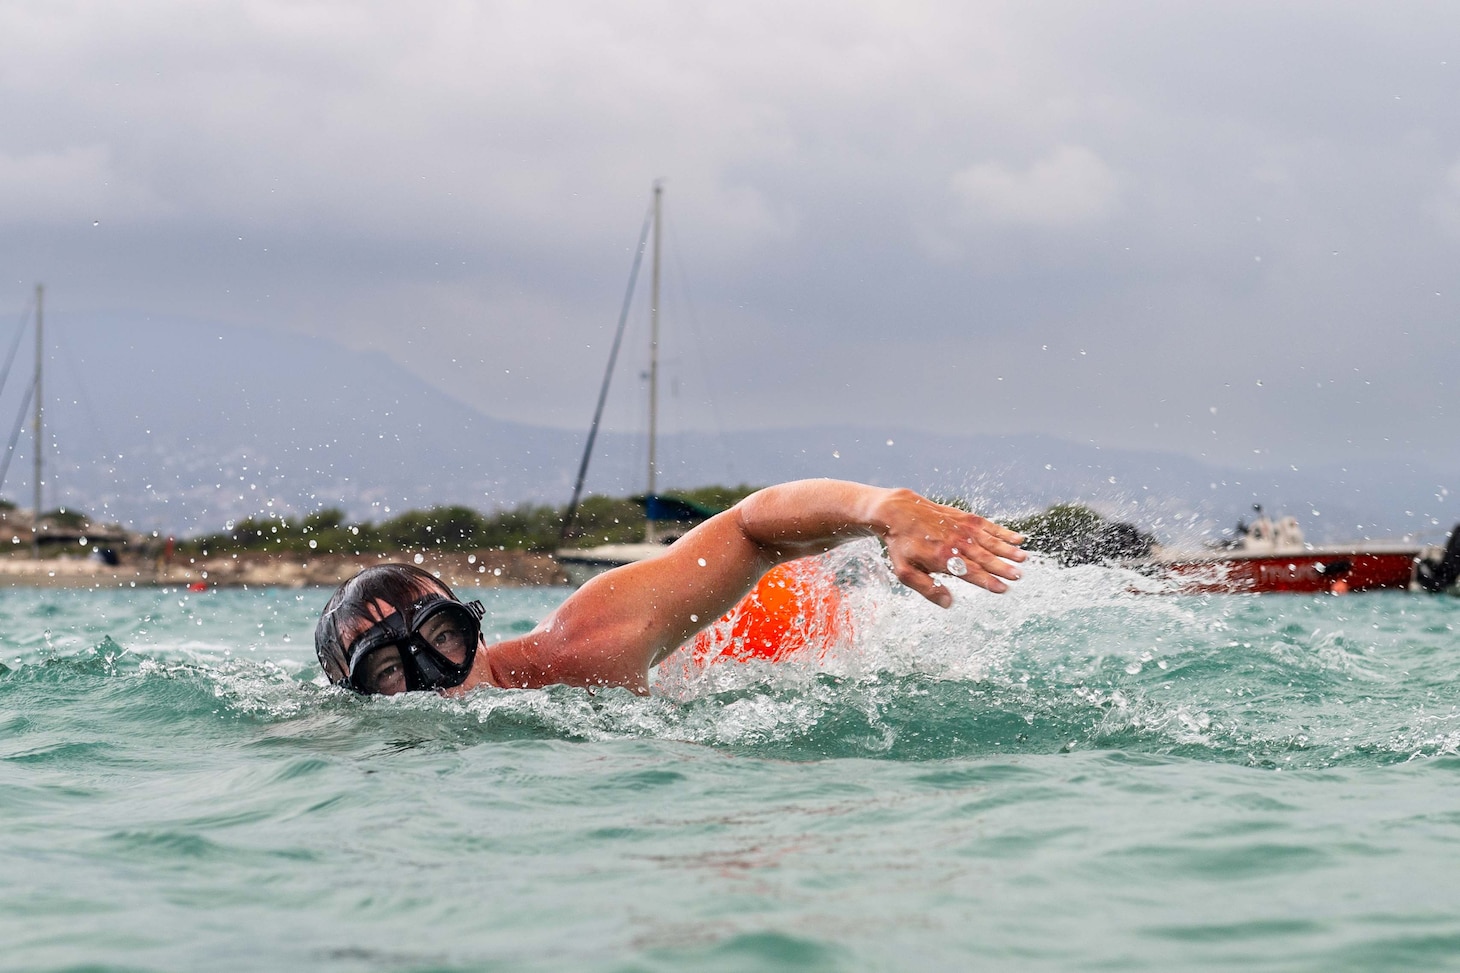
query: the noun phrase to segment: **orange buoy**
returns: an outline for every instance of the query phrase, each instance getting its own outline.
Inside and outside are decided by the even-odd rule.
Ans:
[[[753,590],[720,619],[687,643],[689,654],[688,664],[700,666],[723,662],[759,659],[777,662],[809,646],[816,646],[819,658],[828,648],[852,634],[852,619],[833,574],[823,558],[811,557],[780,564],[762,577]],[[669,658],[684,658],[679,652]]]

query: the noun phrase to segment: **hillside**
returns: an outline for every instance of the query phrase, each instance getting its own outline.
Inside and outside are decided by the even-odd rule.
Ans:
[[[401,510],[451,503],[488,511],[529,501],[562,504],[570,494],[584,433],[493,420],[453,399],[377,355],[298,335],[118,315],[60,316],[48,379],[49,506],[66,503],[137,530],[190,534],[221,530],[230,520],[339,507],[355,519],[382,520]],[[1311,538],[1411,532],[1437,539],[1460,515],[1447,490],[1460,483],[1460,469],[1416,469],[1383,456],[1323,469],[1230,469],[1175,454],[1126,451],[1032,435],[933,435],[903,428],[792,427],[774,430],[669,433],[661,439],[662,482],[667,487],[770,482],[806,476],[844,477],[972,498],[981,509],[1006,516],[1070,499],[1092,504],[1171,538],[1228,525],[1257,502],[1300,516]],[[642,489],[644,445],[640,436],[608,432],[601,436],[588,483],[590,491],[624,496]],[[2,495],[29,505],[29,435],[22,436]],[[18,381],[0,397],[0,423],[17,414]],[[584,390],[585,428],[595,390]]]

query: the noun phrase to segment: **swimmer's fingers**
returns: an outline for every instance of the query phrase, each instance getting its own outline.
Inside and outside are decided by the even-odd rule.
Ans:
[[[997,594],[1007,592],[1009,585],[1005,582],[1017,580],[1022,575],[1017,566],[990,554],[972,556],[971,542],[965,540],[961,546],[949,545],[934,549],[939,552],[916,561],[892,555],[893,572],[899,581],[933,603],[945,608],[951,607],[953,600],[948,579],[955,576],[949,572],[951,558],[962,558],[964,562],[963,571],[960,580]]]
[[[1001,581],[1018,581],[1022,576],[1022,571],[1017,565],[1001,557],[986,553],[970,558],[963,547],[950,549],[950,555],[941,567],[933,568],[936,572],[959,576],[964,581],[1000,593],[1008,589]],[[960,573],[955,558],[963,562],[962,566],[967,573]]]
[[[898,565],[894,559],[893,569],[894,574],[901,583],[913,590],[929,601],[943,608],[951,607],[953,600],[951,592],[929,572],[906,563]]]
[[[1017,581],[1022,575],[1021,569],[1010,560],[1023,560],[1026,556],[1022,550],[1002,542],[994,547],[979,546],[977,538],[970,538],[959,544],[947,546],[947,557],[931,568],[934,573],[958,577],[963,581],[996,593],[1003,593],[1009,589],[1005,582]]]
[[[997,593],[1008,589],[1001,581],[1017,581],[1023,575],[1016,563],[1026,559],[1027,555],[1019,546],[1024,540],[1023,536],[1008,528],[975,514],[951,510],[950,537],[944,537],[944,546],[933,555],[932,572],[961,577],[964,581]]]
[[[964,537],[973,550],[981,551],[983,556],[981,562],[985,568],[992,571],[996,570],[996,562],[1003,565],[1005,561],[1024,561],[1028,554],[1020,547],[1026,538],[1005,526],[970,513],[966,517],[968,522],[961,524]],[[1011,580],[1018,577],[1017,571],[1014,575],[1001,574]]]
[[[1022,560],[1026,555],[1020,547],[1026,540],[1024,536],[1005,526],[975,515],[970,515],[978,522],[978,526],[990,549],[1000,556]]]
[[[937,576],[954,576],[962,569],[961,580],[998,594],[1008,590],[1006,582],[1016,580],[1022,575],[1016,564],[1027,556],[1018,545],[1024,540],[1020,534],[975,514],[938,504],[908,491],[894,491],[886,507],[883,537],[897,579],[934,603],[946,608],[953,602],[950,590]]]

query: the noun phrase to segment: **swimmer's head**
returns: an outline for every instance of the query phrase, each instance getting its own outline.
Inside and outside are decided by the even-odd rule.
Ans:
[[[411,689],[438,689],[462,684],[468,674],[476,652],[481,612],[479,603],[461,605],[447,585],[424,570],[403,563],[369,567],[337,589],[323,610],[315,631],[316,652],[322,668],[332,684],[343,684],[360,692],[390,694]]]

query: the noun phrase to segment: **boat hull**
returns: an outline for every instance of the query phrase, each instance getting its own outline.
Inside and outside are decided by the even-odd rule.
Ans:
[[[1177,582],[1182,593],[1320,593],[1379,590],[1407,590],[1413,583],[1418,547],[1387,551],[1307,550],[1294,553],[1222,557],[1197,557],[1157,562],[1160,569]]]
[[[571,585],[580,586],[600,574],[621,566],[658,557],[668,550],[668,545],[641,543],[609,545],[583,549],[563,549],[555,553],[554,558],[567,576]]]

